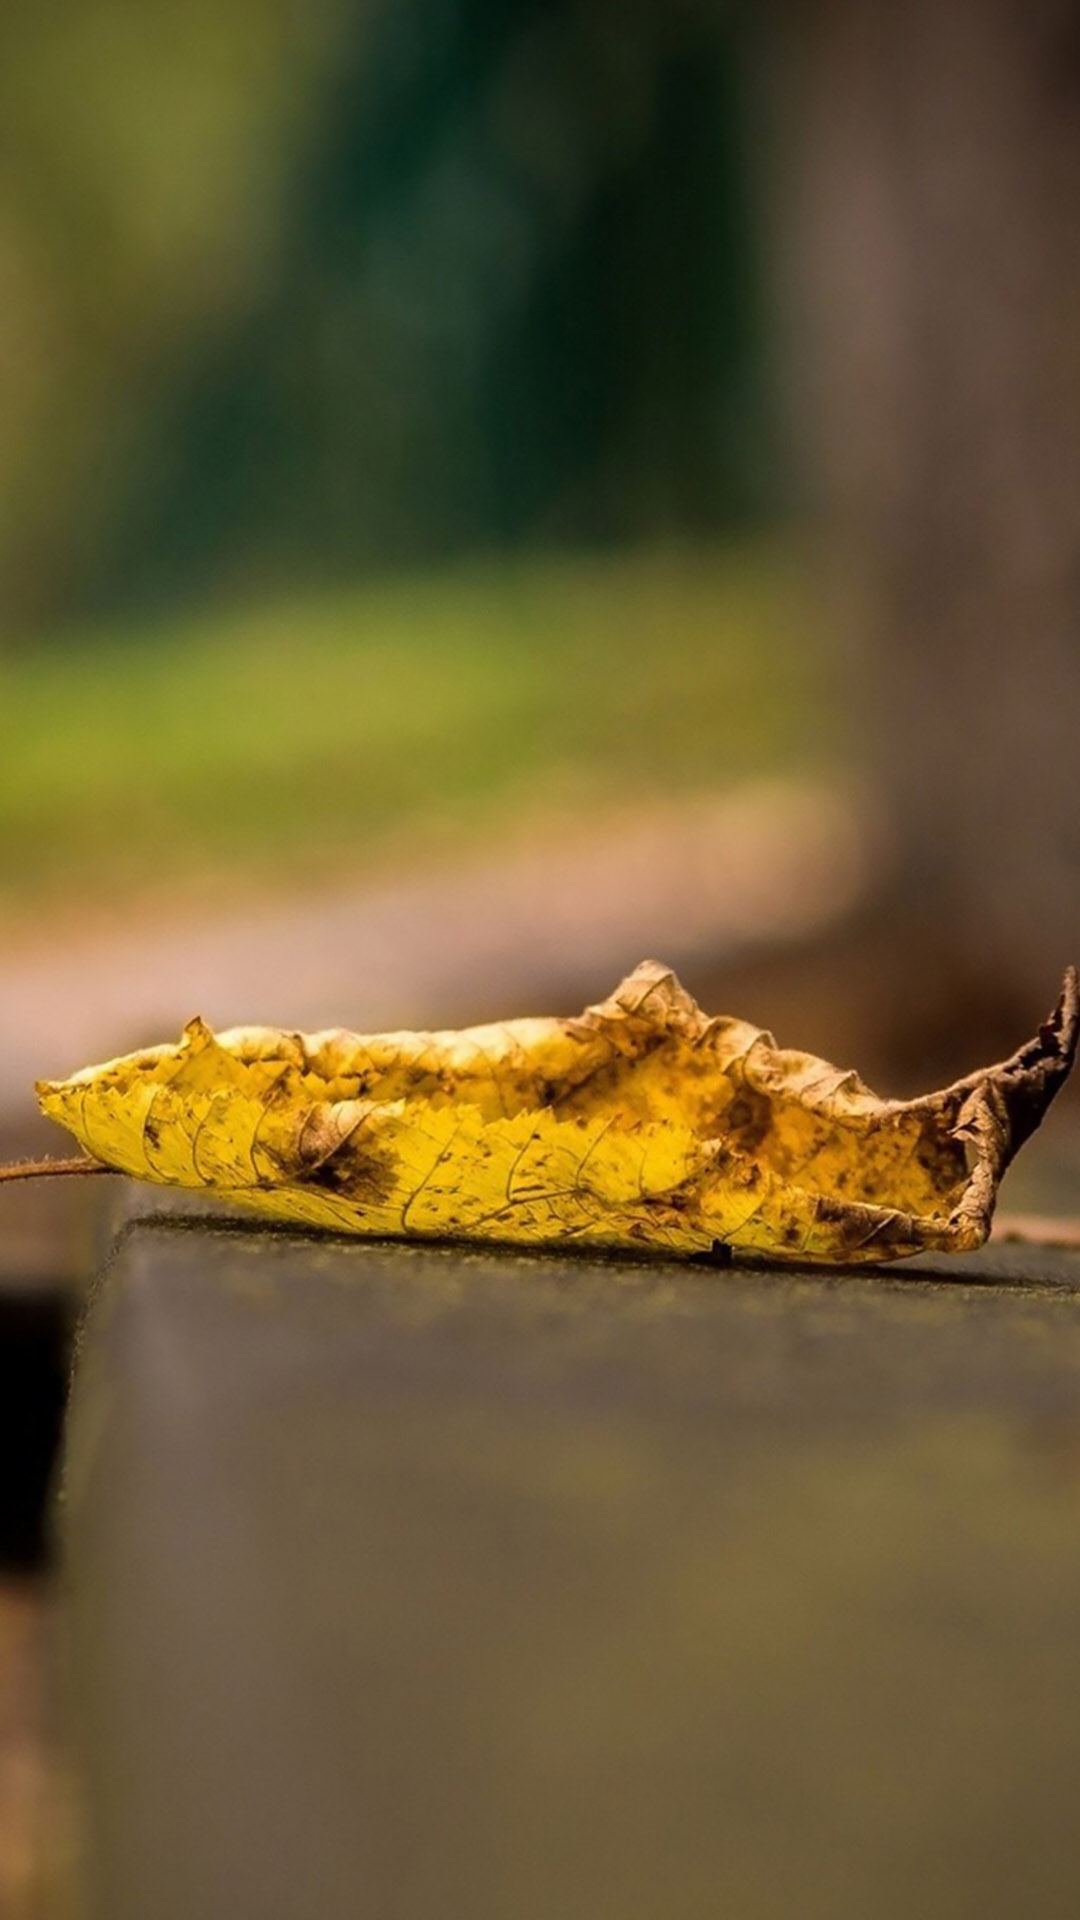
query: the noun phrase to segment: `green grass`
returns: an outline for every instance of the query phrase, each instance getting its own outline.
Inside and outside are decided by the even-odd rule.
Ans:
[[[742,550],[520,563],[193,619],[149,632],[85,633],[0,661],[0,889],[10,906],[73,890],[84,896],[202,872],[287,881],[385,858],[390,850],[452,836],[487,836],[556,807],[584,819],[591,807],[725,785],[748,774],[821,762],[835,751],[822,650],[811,642],[795,571],[780,549],[763,544]]]

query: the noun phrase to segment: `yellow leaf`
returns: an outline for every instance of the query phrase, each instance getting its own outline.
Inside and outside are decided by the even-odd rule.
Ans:
[[[885,1260],[925,1250],[967,1251],[987,1238],[999,1177],[1069,1073],[1077,1043],[1078,993],[1073,969],[1051,1020],[1012,1059],[919,1100],[882,1102],[857,1079],[806,1054],[778,1049],[771,1036],[734,1018],[708,1018],[663,965],[645,961],[602,1004],[573,1019],[525,1019],[460,1031],[359,1036],[336,1030],[309,1036],[251,1027],[215,1036],[200,1019],[190,1022],[179,1043],[137,1053],[38,1087],[41,1106],[103,1164],[143,1179],[202,1190],[285,1221],[355,1233],[647,1248],[685,1255],[734,1249],[799,1263]]]

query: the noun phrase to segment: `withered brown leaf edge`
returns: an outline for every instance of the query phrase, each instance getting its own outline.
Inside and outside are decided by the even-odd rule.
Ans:
[[[1053,1012],[1034,1036],[1005,1061],[989,1069],[968,1075],[940,1094],[928,1097],[928,1105],[939,1103],[945,1109],[959,1097],[961,1104],[952,1130],[955,1138],[969,1144],[970,1181],[955,1215],[978,1234],[977,1244],[988,1235],[1000,1179],[1017,1153],[1037,1129],[1074,1066],[1080,1034],[1080,976],[1072,964],[1065,971],[1061,992]]]

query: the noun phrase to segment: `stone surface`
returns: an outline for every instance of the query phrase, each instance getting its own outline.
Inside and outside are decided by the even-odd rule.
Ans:
[[[89,1920],[712,1920],[844,1920],[1074,1915],[1080,1903],[1075,1777],[1080,1743],[1080,1258],[1002,1247],[934,1271],[821,1276],[310,1240],[183,1217],[129,1221],[84,1320],[70,1415],[63,1528],[73,1710],[86,1794]]]

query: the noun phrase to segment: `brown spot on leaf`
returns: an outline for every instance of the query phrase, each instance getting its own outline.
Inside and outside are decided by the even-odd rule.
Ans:
[[[818,1202],[817,1215],[818,1223],[829,1226],[835,1238],[835,1258],[839,1263],[846,1259],[856,1260],[863,1248],[885,1236],[886,1225],[900,1217],[881,1209],[856,1202],[848,1203],[823,1197]],[[897,1253],[907,1251],[905,1247],[897,1246]]]
[[[962,1144],[953,1138],[943,1137],[934,1120],[928,1118],[923,1124],[916,1147],[915,1156],[918,1163],[927,1173],[936,1186],[946,1186],[959,1179],[963,1179],[965,1171],[965,1158]]]
[[[304,1184],[371,1206],[385,1201],[394,1193],[397,1181],[397,1162],[393,1153],[358,1130],[317,1166],[299,1176]]]
[[[369,1129],[371,1109],[358,1102],[342,1102],[327,1106],[315,1105],[308,1110],[299,1129],[292,1166],[281,1160],[284,1178],[370,1204],[389,1198],[396,1183],[396,1160],[390,1149],[378,1142]]]
[[[744,1084],[723,1116],[724,1131],[734,1136],[736,1146],[741,1152],[751,1155],[759,1148],[771,1129],[773,1117],[772,1104],[766,1095]]]

